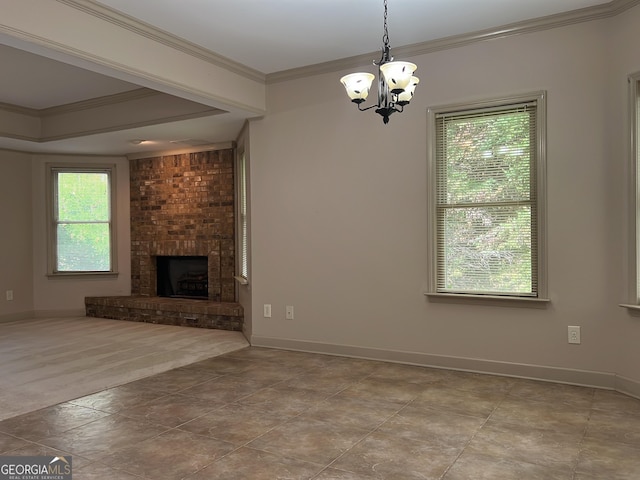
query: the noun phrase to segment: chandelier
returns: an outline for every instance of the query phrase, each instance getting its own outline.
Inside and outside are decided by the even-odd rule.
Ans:
[[[365,111],[375,107],[375,112],[382,116],[384,124],[388,124],[390,115],[395,112],[402,112],[405,105],[409,103],[420,80],[412,74],[417,68],[415,64],[408,62],[395,61],[390,54],[390,47],[387,23],[387,0],[384,0],[384,28],[382,54],[381,59],[373,64],[378,66],[378,103],[364,108],[360,105],[367,99],[375,75],[363,72],[349,74],[341,78],[341,82],[344,86],[348,95],[352,102],[357,104],[359,111]]]

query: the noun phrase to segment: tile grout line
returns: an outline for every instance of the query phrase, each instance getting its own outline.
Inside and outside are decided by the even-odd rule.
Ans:
[[[508,390],[507,390],[502,398],[492,410],[491,412],[482,423],[475,433],[471,436],[451,463],[449,464],[440,477],[440,480],[444,480],[446,476],[450,470],[455,464],[459,459],[465,451],[469,445],[476,437],[480,433],[482,429],[488,422],[498,408],[499,408],[509,395],[515,384],[512,384]]]

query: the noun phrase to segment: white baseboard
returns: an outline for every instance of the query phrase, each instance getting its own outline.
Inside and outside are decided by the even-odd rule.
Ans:
[[[640,382],[626,377],[620,376],[616,376],[616,381],[615,390],[633,397],[640,399]]]
[[[37,310],[33,312],[34,318],[47,318],[49,317],[53,318],[62,317],[71,317],[86,316],[86,312],[84,308],[79,309],[53,310]]]
[[[0,322],[8,322],[22,320],[32,318],[34,318],[34,311],[28,311],[26,312],[21,312],[9,314],[0,315]]]
[[[427,354],[414,352],[406,352],[354,346],[330,344],[259,336],[251,336],[250,345],[350,357],[384,361],[429,367],[505,376],[591,387],[614,390],[640,398],[640,382],[609,373],[514,363],[469,358]]]
[[[0,322],[5,322],[37,318],[50,318],[87,316],[84,307],[79,309],[49,310],[32,310],[10,314],[0,315]]]

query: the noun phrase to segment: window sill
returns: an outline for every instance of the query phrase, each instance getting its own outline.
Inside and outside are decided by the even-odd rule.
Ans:
[[[453,294],[437,293],[431,293],[427,292],[423,294],[428,297],[429,301],[436,303],[445,303],[475,305],[482,305],[508,307],[541,308],[546,308],[551,299],[544,299],[532,297],[512,297],[492,295]]]
[[[234,279],[241,285],[248,285],[249,283],[248,279],[242,276],[234,276]]]
[[[626,308],[630,315],[635,316],[640,316],[640,305],[628,304],[619,304],[620,307]]]
[[[46,277],[53,278],[77,278],[96,277],[117,278],[119,274],[116,272],[58,272],[56,273],[47,273]]]

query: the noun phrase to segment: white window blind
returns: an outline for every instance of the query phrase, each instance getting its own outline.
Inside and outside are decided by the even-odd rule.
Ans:
[[[520,103],[460,111],[436,113],[435,117],[436,207],[436,292],[534,297],[538,297],[538,275],[537,148],[538,144],[536,116],[537,102],[529,101]]]
[[[248,279],[248,229],[247,206],[247,189],[246,158],[243,152],[238,163],[238,179],[239,221],[238,225],[239,231],[238,239],[239,243],[238,249],[239,257],[239,275],[245,279]]]

